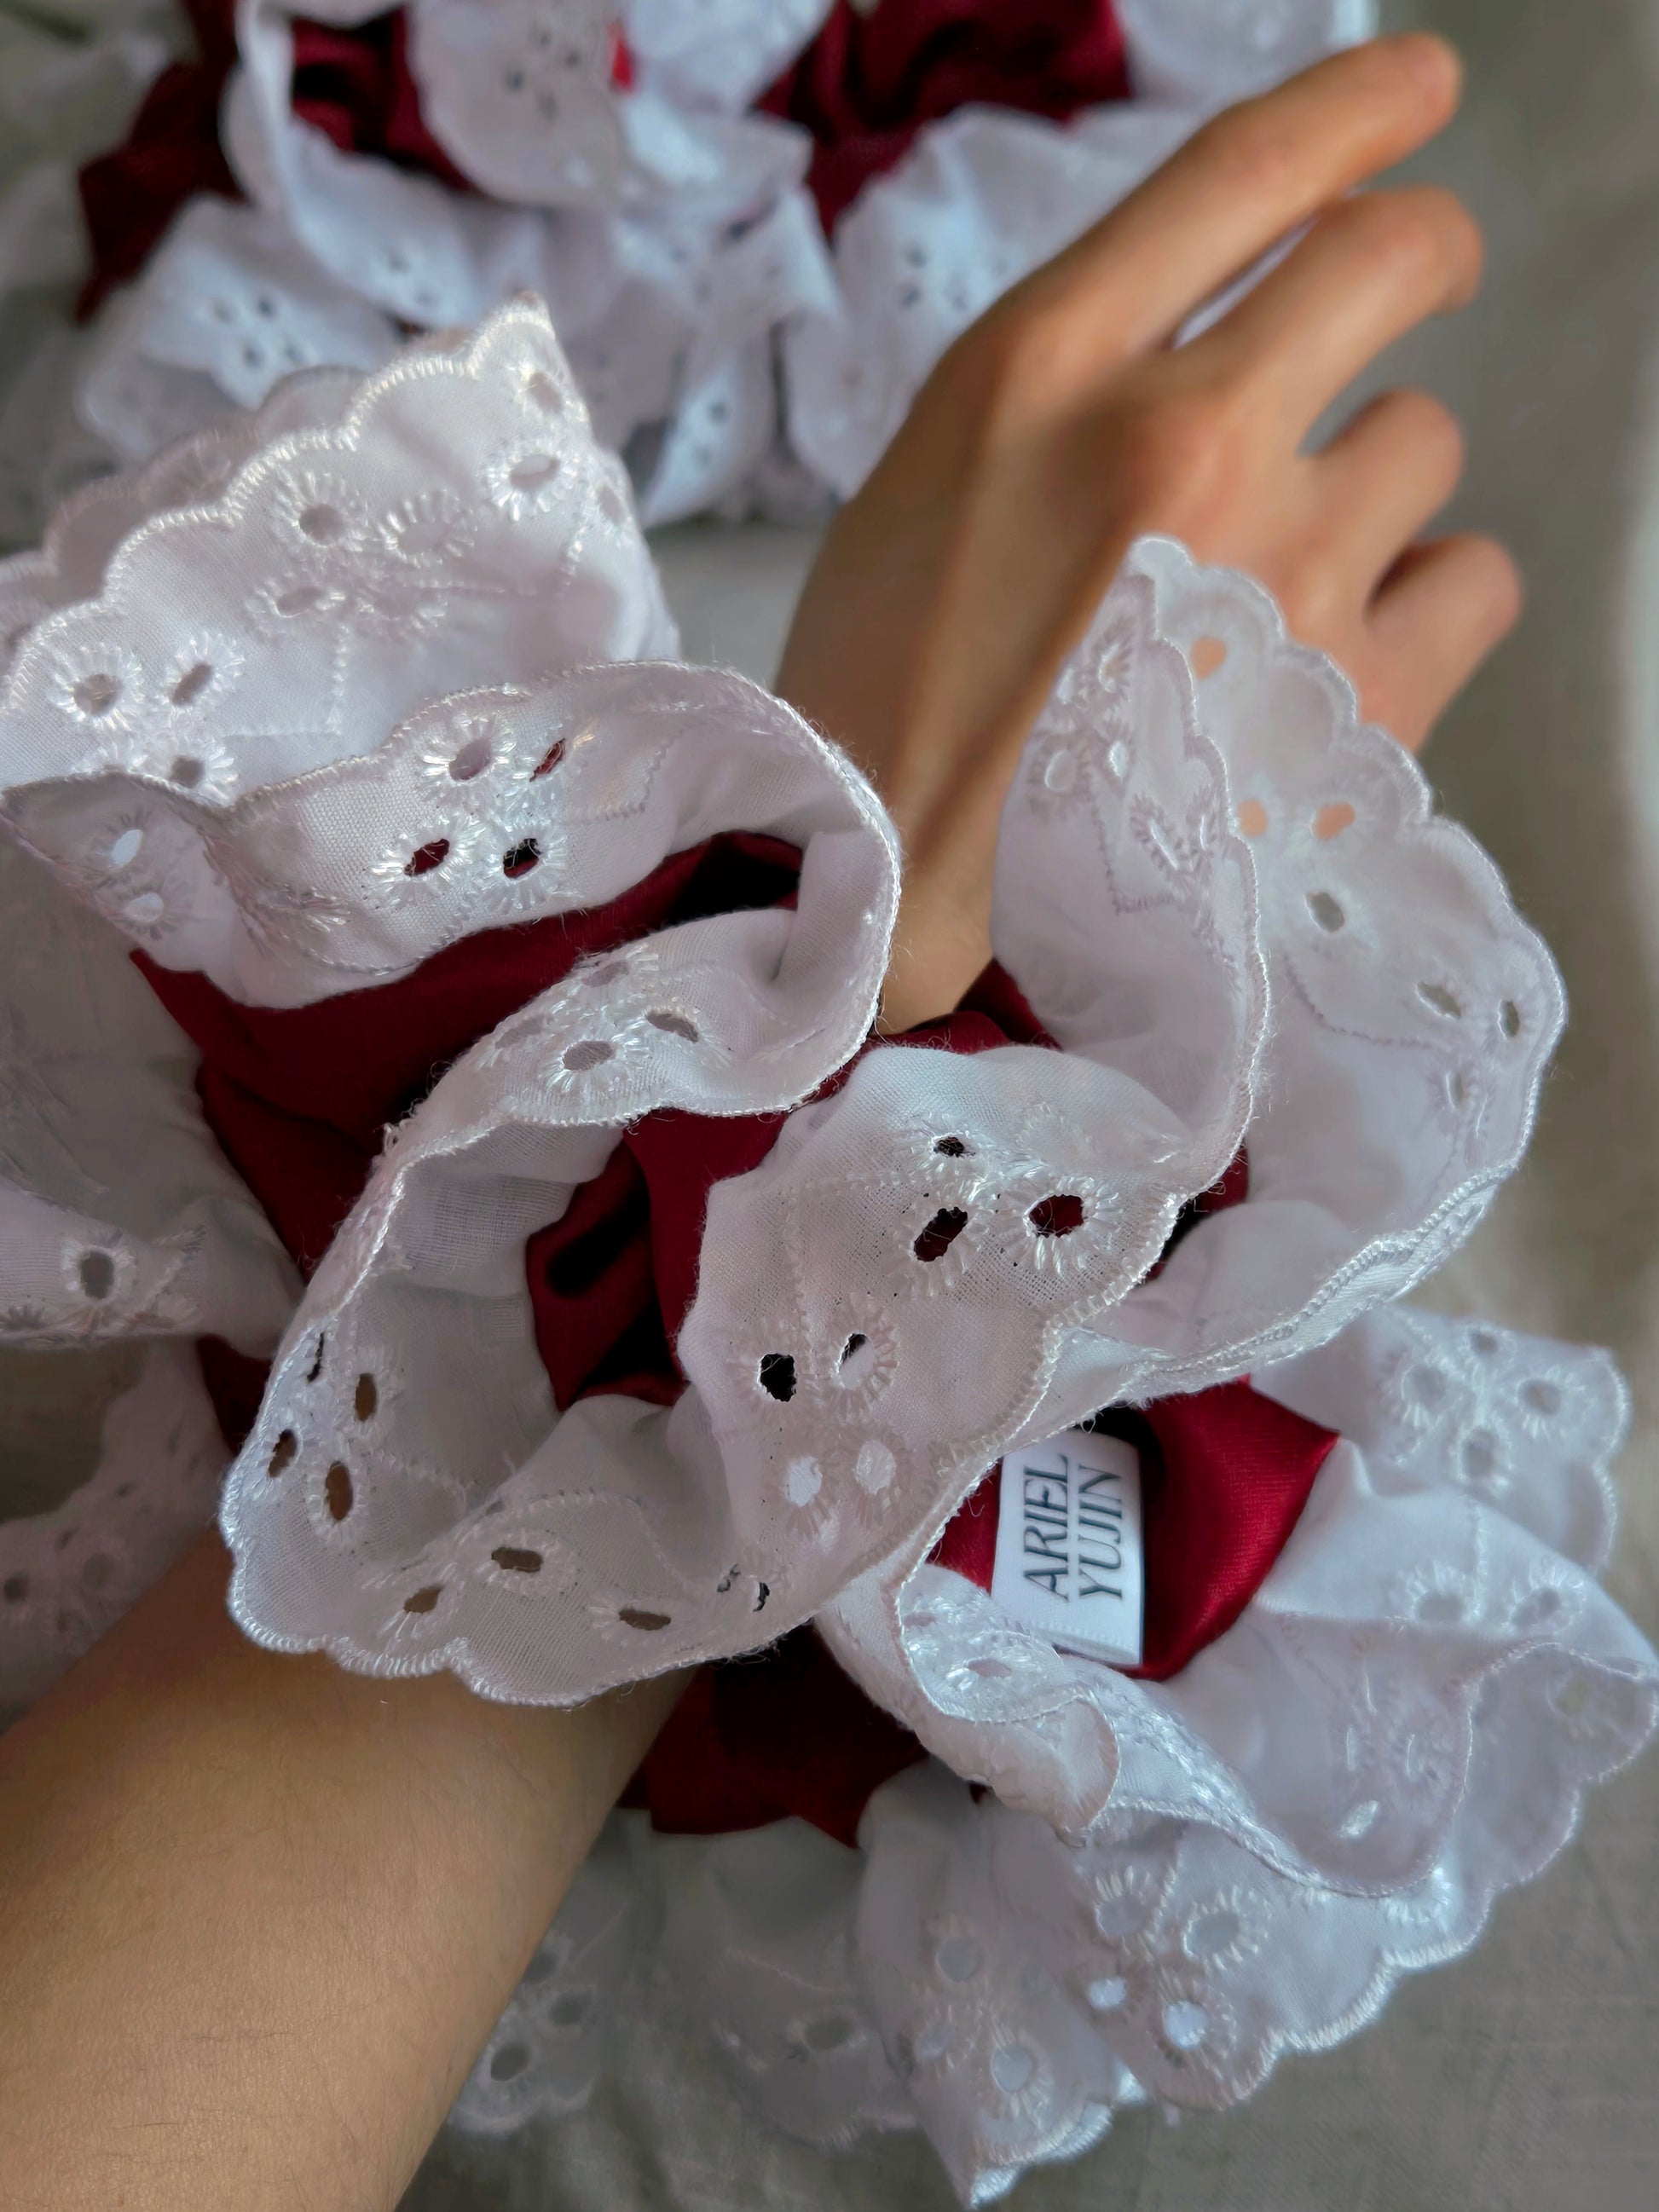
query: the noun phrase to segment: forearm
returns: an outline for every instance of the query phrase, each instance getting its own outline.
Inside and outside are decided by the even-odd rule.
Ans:
[[[0,1746],[0,2164],[10,2200],[53,2212],[216,2212],[233,2201],[245,2212],[362,2212],[394,2204],[616,1796],[672,1704],[678,1677],[565,1713],[489,1705],[447,1675],[398,1682],[349,1675],[325,1659],[277,1656],[245,1642],[225,1612],[226,1557],[208,1538]]]

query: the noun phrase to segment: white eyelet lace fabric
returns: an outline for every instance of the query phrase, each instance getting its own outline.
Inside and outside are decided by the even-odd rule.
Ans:
[[[27,1704],[97,1638],[211,1518],[227,1459],[190,1340],[211,1334],[253,1355],[270,1351],[297,1296],[297,1279],[259,1210],[213,1143],[195,1100],[195,1054],[127,960],[125,941],[0,835],[0,936],[7,948],[0,1012],[0,1387],[9,1427],[0,1461],[0,1712]],[[125,1344],[138,1358],[91,1435],[79,1437],[88,1392]]]
[[[763,1164],[711,1192],[695,1295],[676,1348],[691,1388],[671,1413],[609,1399],[555,1415],[534,1339],[522,1248],[603,1165],[623,1125],[658,1108],[748,1115],[794,1105],[848,1060],[874,1010],[895,896],[890,837],[867,791],[788,714],[736,680],[646,667],[593,670],[519,696],[462,693],[418,713],[368,757],[263,789],[214,811],[211,850],[222,896],[164,955],[271,1005],[398,974],[470,929],[611,897],[671,852],[737,825],[787,836],[805,851],[799,912],[726,915],[584,965],[464,1056],[403,1125],[301,1305],[225,1506],[239,1619],[259,1638],[385,1673],[448,1667],[492,1696],[571,1703],[629,1678],[750,1649],[816,1614],[842,1663],[941,1755],[1068,1828],[1093,1820],[1116,1771],[1117,1678],[1043,1653],[1004,1678],[963,1674],[905,1626],[906,1582],[970,1485],[1007,1449],[1126,1397],[1204,1386],[1318,1343],[1437,1265],[1519,1157],[1562,1009],[1553,965],[1472,841],[1432,817],[1423,779],[1321,657],[1291,643],[1260,589],[1153,540],[1137,547],[1038,724],[1006,810],[993,927],[999,952],[1064,1049],[875,1049],[833,1096],[791,1115]],[[1197,1227],[1150,1280],[1182,1206],[1214,1182],[1243,1144],[1252,1160],[1249,1201]],[[30,836],[70,817],[29,793]],[[1241,1798],[1235,1824],[1261,1841],[1272,1820]],[[503,860],[534,848],[537,867],[514,881]]]
[[[807,2140],[841,2144],[865,2128],[923,2127],[965,2204],[993,2202],[1030,2165],[1076,2154],[1133,2101],[1216,2108],[1249,2096],[1284,2052],[1322,2049],[1369,2024],[1401,1974],[1451,1960],[1474,1942],[1497,1896],[1536,1875],[1569,1838],[1585,1791],[1638,1751],[1659,1714],[1659,1662],[1595,1581],[1612,1535],[1607,1467],[1623,1431],[1624,1391],[1605,1356],[1397,1308],[1357,1322],[1329,1345],[1255,1376],[1256,1388],[1343,1431],[1286,1553],[1237,1625],[1170,1683],[1137,1684],[1097,1668],[1120,1710],[1141,1706],[1115,1785],[1088,1828],[1068,1837],[1041,1817],[969,1790],[941,1759],[908,1771],[875,1792],[852,1853],[796,1821],[723,1838],[655,1837],[638,1815],[617,1816],[608,1844],[607,1925],[629,1922],[632,1963],[598,2020],[585,2002],[584,1899],[556,1923],[531,1990],[514,2001],[453,2113],[458,2125],[489,2130],[568,2108],[580,2020],[582,2079],[635,2064],[631,2017],[700,2021],[747,2102]],[[981,1593],[945,1570],[928,1570],[916,1607],[958,1668],[1018,1671],[1032,1659],[972,1613]],[[1295,1851],[1237,1825],[1240,1800],[1288,1808]]]
[[[1112,206],[1212,109],[1371,29],[1373,0],[1162,0],[1119,10],[1138,97],[1085,112],[1065,126],[986,105],[929,124],[893,170],[872,179],[829,241],[803,184],[813,144],[800,127],[748,109],[822,27],[828,0],[409,0],[410,61],[427,126],[477,193],[339,147],[291,109],[295,16],[356,24],[383,12],[377,0],[240,0],[237,70],[222,117],[223,145],[251,209],[201,198],[186,208],[138,281],[114,300],[38,396],[70,386],[73,411],[22,410],[15,428],[59,488],[100,453],[137,461],[233,405],[253,405],[301,362],[368,368],[390,351],[393,325],[429,329],[474,322],[520,289],[547,297],[603,439],[629,455],[646,521],[665,524],[704,510],[791,512],[860,483],[945,346],[997,295]]]
[[[40,551],[1,570],[4,814],[0,890],[16,952],[0,1001],[14,1045],[0,1109],[5,1342],[135,1357],[93,1440],[46,1455],[83,1479],[0,1524],[0,1697],[33,1695],[163,1567],[206,1510],[223,1457],[188,1336],[278,1353],[262,1410],[222,1496],[237,1618],[259,1640],[387,1675],[449,1668],[488,1696],[564,1704],[683,1662],[750,1650],[811,1617],[846,1668],[933,1754],[875,1793],[853,1853],[792,1822],[740,1838],[660,1838],[624,1817],[575,1890],[457,2106],[460,2121],[498,2132],[570,2106],[628,2052],[630,2008],[667,2003],[703,2021],[757,2111],[815,2142],[920,2124],[969,2203],[1094,2140],[1126,2100],[1220,2106],[1250,2094],[1283,2050],[1316,2048],[1364,2024],[1400,1972],[1455,1955],[1568,1836],[1583,1791],[1646,1740],[1659,1697],[1655,1657],[1599,1589],[1625,1397],[1604,1358],[1389,1305],[1443,1259],[1522,1153],[1562,1005],[1553,966],[1478,847],[1432,814],[1423,779],[1253,585],[1157,540],[1138,545],[1036,726],[1004,813],[993,917],[997,952],[1061,1049],[873,1048],[833,1095],[803,1105],[864,1041],[886,964],[898,884],[893,832],[862,780],[787,709],[738,678],[661,663],[672,636],[616,463],[599,453],[541,309],[509,306],[468,343],[419,349],[358,381],[324,369],[70,505]],[[304,1294],[196,1111],[193,1055],[122,954],[133,943],[247,1003],[297,1007],[400,977],[469,933],[608,901],[672,854],[732,830],[772,834],[803,854],[794,907],[712,915],[588,959],[464,1054],[388,1139],[363,1194]],[[1054,1653],[926,1553],[967,1488],[1002,1452],[1108,1404],[1239,1376],[1340,1436],[1287,1548],[1233,1628],[1164,1684]],[[524,1247],[606,1163],[623,1127],[657,1109],[788,1117],[765,1161],[713,1190],[672,1411],[611,1395],[556,1413],[533,1335]],[[1180,1212],[1244,1146],[1250,1194],[1162,1255]]]

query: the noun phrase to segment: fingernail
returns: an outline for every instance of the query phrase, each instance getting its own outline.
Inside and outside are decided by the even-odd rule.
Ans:
[[[1445,40],[1429,33],[1415,33],[1398,36],[1392,42],[1397,57],[1437,106],[1454,103],[1461,88],[1462,65],[1456,52]]]

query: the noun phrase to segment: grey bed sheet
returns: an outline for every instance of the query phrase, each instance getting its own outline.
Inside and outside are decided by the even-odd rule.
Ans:
[[[1519,554],[1531,588],[1526,626],[1447,720],[1428,762],[1446,804],[1489,844],[1565,966],[1574,1010],[1530,1161],[1434,1298],[1523,1327],[1612,1345],[1631,1376],[1637,1402],[1614,1589],[1650,1638],[1659,1638],[1659,0],[1433,0],[1388,15],[1433,23],[1462,43],[1471,70],[1464,115],[1418,169],[1462,189],[1488,227],[1489,281],[1475,308],[1402,348],[1387,378],[1425,381],[1455,401],[1471,431],[1471,464],[1459,515],[1503,532]],[[1376,2027],[1332,2052],[1287,2061],[1247,2108],[1170,2124],[1152,2110],[1128,2115],[1091,2156],[1027,2179],[1010,2202],[1027,2212],[1650,2212],[1659,2199],[1659,1754],[1602,1791],[1564,1858],[1534,1887],[1502,1903],[1473,1958],[1405,1984]],[[507,2147],[441,2141],[406,2201],[409,2212],[945,2212],[954,2199],[925,2143],[909,2136],[821,2155],[747,2122],[712,2064],[641,2026],[638,2087]],[[691,654],[769,672],[811,540],[776,532],[696,528],[669,535],[663,553]]]

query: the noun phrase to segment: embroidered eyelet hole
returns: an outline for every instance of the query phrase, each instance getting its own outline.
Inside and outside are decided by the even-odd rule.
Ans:
[[[1511,1616],[1511,1626],[1515,1630],[1526,1633],[1541,1631],[1550,1623],[1559,1620],[1565,1608],[1565,1599],[1558,1589],[1546,1587],[1533,1591],[1516,1606]]]
[[[532,1550],[508,1546],[502,1546],[493,1550],[490,1555],[493,1562],[505,1571],[532,1576],[539,1574],[544,1565],[543,1555]]]
[[[1069,1236],[1083,1224],[1086,1212],[1082,1199],[1074,1194],[1058,1194],[1043,1198],[1030,1209],[1027,1218],[1038,1237],[1056,1238]]]
[[[1512,1000],[1505,999],[1500,1003],[1498,1016],[1500,1030],[1505,1037],[1512,1039],[1521,1032],[1522,1022],[1519,1009]]]
[[[351,1511],[354,1503],[354,1493],[349,1470],[343,1462],[337,1461],[329,1467],[325,1480],[325,1498],[331,1517],[337,1522],[343,1522]]]
[[[211,684],[214,672],[210,664],[205,661],[198,661],[180,674],[170,690],[169,698],[172,704],[180,708],[195,702]]]
[[[1490,1480],[1499,1462],[1496,1440],[1490,1431],[1479,1431],[1466,1438],[1462,1448],[1461,1461],[1464,1476],[1472,1481],[1483,1482]]]
[[[193,790],[202,781],[204,772],[204,764],[199,758],[187,755],[181,755],[174,758],[169,769],[169,781],[185,790]]]
[[[268,1475],[274,1478],[281,1475],[297,1456],[298,1441],[295,1432],[290,1428],[283,1430],[275,1442],[267,1466]]]
[[[1323,842],[1328,842],[1340,835],[1355,821],[1356,812],[1352,805],[1346,801],[1332,801],[1322,805],[1315,814],[1312,825],[1315,836]]]
[[[1461,1110],[1467,1102],[1468,1085],[1464,1076],[1459,1069],[1448,1072],[1444,1080],[1444,1092],[1449,1103],[1455,1109]]]
[[[1317,890],[1308,895],[1306,902],[1310,915],[1319,927],[1329,934],[1338,933],[1345,925],[1346,918],[1343,909],[1334,896],[1328,891]]]
[[[538,369],[534,371],[526,378],[523,387],[526,397],[532,403],[550,415],[561,412],[563,403],[558,384],[546,371]]]
[[[1521,1395],[1524,1403],[1531,1411],[1547,1417],[1553,1417],[1560,1412],[1562,1402],[1562,1392],[1558,1385],[1546,1378],[1534,1378],[1523,1385]]]
[[[7,1577],[0,1588],[0,1595],[8,1604],[21,1604],[28,1596],[29,1579],[26,1573],[15,1573]]]
[[[1202,2005],[1189,2000],[1178,2000],[1165,2005],[1163,2014],[1164,2033],[1169,2043],[1180,2051],[1195,2051],[1206,2038],[1210,2027],[1209,2014]]]
[[[125,904],[122,911],[130,922],[139,927],[149,927],[160,921],[165,911],[165,902],[161,894],[154,890],[148,890],[138,894]]]
[[[581,980],[590,988],[605,988],[626,977],[629,972],[626,961],[611,959],[588,971]]]
[[[533,494],[550,485],[560,473],[562,464],[558,456],[544,453],[526,455],[514,462],[508,471],[508,480],[514,491]]]
[[[790,1460],[785,1470],[784,1483],[785,1493],[792,1505],[802,1509],[811,1504],[821,1490],[823,1480],[822,1470],[817,1460],[810,1455],[802,1455]]]
[[[313,1363],[307,1374],[306,1380],[309,1382],[316,1382],[322,1370],[326,1340],[325,1332],[319,1334],[316,1344]]]
[[[1419,981],[1416,987],[1418,996],[1434,1011],[1449,1018],[1461,1019],[1463,1009],[1461,1003],[1451,991],[1443,984],[1432,981]]]
[[[1416,1606],[1416,1619],[1427,1626],[1455,1626],[1462,1620],[1464,1612],[1463,1601],[1455,1593],[1446,1591],[1431,1591],[1424,1594]]]
[[[321,586],[309,585],[296,586],[276,595],[273,603],[277,612],[286,617],[296,617],[315,611],[324,605],[326,595]]]
[[[608,1061],[614,1054],[614,1048],[607,1042],[598,1038],[578,1041],[568,1048],[562,1056],[562,1064],[567,1070],[573,1073],[581,1073]]]
[[[760,1388],[776,1401],[785,1404],[793,1399],[796,1389],[796,1370],[793,1357],[787,1353],[770,1352],[763,1357],[758,1365],[757,1378]]]
[[[378,1407],[378,1388],[373,1373],[365,1371],[358,1376],[354,1391],[354,1412],[359,1422],[366,1422],[374,1417]]]
[[[1127,1999],[1127,1980],[1118,1975],[1099,1978],[1089,1983],[1085,1992],[1086,2000],[1091,2009],[1103,2013],[1120,2009]]]
[[[94,1593],[102,1589],[107,1583],[111,1571],[110,1561],[101,1554],[94,1554],[87,1559],[82,1569],[81,1578],[83,1588]]]
[[[563,739],[555,741],[532,773],[532,780],[535,780],[549,774],[558,766],[564,756],[565,745]]]
[[[1201,681],[1216,672],[1227,661],[1228,647],[1225,641],[1212,635],[1206,635],[1194,641],[1188,655],[1189,662],[1194,676]]]
[[[114,1261],[109,1252],[94,1249],[82,1253],[77,1265],[77,1273],[81,1286],[86,1297],[100,1303],[110,1296],[115,1285],[116,1272]]]
[[[860,1448],[854,1467],[854,1479],[867,1496],[878,1496],[888,1488],[897,1472],[897,1463],[891,1449],[878,1438],[867,1437]]]
[[[990,1680],[1001,1680],[1012,1677],[1016,1670],[1005,1662],[992,1656],[980,1656],[969,1662],[969,1669],[982,1679]]]
[[[671,1625],[671,1616],[648,1609],[626,1604],[618,1609],[617,1618],[625,1626],[646,1632],[659,1631]]]
[[[1242,1931],[1239,1918],[1230,1908],[1219,1907],[1200,1916],[1186,1934],[1184,1946],[1189,1955],[1197,1960],[1210,1959],[1225,1951],[1237,1942]]]
[[[939,1944],[935,1954],[935,1965],[940,1975],[948,1980],[960,1984],[971,1980],[983,1962],[981,1948],[975,1939],[968,1933],[957,1933],[946,1937]]]
[[[1036,2061],[1030,2051],[1023,2045],[1014,2044],[995,2050],[990,2063],[990,2071],[996,2086],[1006,2094],[1014,2095],[1027,2084],[1035,2069]]]
[[[935,1153],[945,1157],[957,1158],[965,1156],[969,1148],[964,1139],[958,1136],[950,1135],[938,1139],[933,1147]]]
[[[915,1241],[913,1249],[916,1259],[930,1265],[942,1257],[967,1224],[968,1215],[965,1210],[957,1207],[945,1207],[939,1210]]]
[[[450,760],[448,772],[451,778],[459,782],[471,781],[491,766],[494,757],[493,746],[488,735],[477,734],[464,744]]]
[[[542,858],[539,842],[533,837],[524,840],[503,853],[501,864],[503,874],[510,880],[516,880],[533,871]]]
[[[1246,799],[1239,803],[1236,811],[1236,820],[1242,834],[1253,839],[1265,835],[1268,827],[1268,816],[1265,805],[1257,799]]]
[[[1470,1333],[1468,1341],[1471,1348],[1477,1356],[1484,1359],[1494,1357],[1499,1349],[1499,1340],[1491,1330],[1478,1328]]]
[[[302,533],[314,543],[326,544],[337,543],[346,532],[346,519],[338,507],[329,502],[320,501],[307,505],[298,516],[298,526]]]
[[[692,1042],[699,1042],[700,1032],[696,1024],[684,1016],[671,1010],[654,1010],[647,1012],[646,1018],[649,1024],[659,1030]]]
[[[577,2028],[587,2019],[592,2009],[593,1993],[586,1989],[562,1991],[553,2001],[549,2010],[549,2018],[554,2027],[568,2032]]]
[[[110,844],[107,855],[108,865],[112,872],[121,871],[131,864],[143,848],[145,835],[140,827],[130,826],[118,833]]]
[[[843,2014],[808,2020],[800,2030],[800,2041],[813,2053],[823,2054],[843,2048],[851,2041],[856,2031],[855,2024]]]
[[[441,866],[450,849],[449,840],[439,837],[424,844],[414,851],[403,871],[407,878],[417,878],[430,872]]]
[[[118,678],[106,671],[95,671],[82,677],[74,684],[71,696],[76,707],[84,714],[95,718],[102,717],[114,708],[122,695],[122,685]]]
[[[429,1614],[435,1609],[442,1593],[443,1585],[440,1583],[427,1586],[410,1594],[404,1601],[402,1610],[408,1614],[420,1616]]]
[[[531,2062],[531,2052],[524,2043],[511,2043],[502,2046],[491,2057],[489,2070],[492,2080],[504,2082],[516,2079],[526,2071]]]

